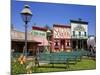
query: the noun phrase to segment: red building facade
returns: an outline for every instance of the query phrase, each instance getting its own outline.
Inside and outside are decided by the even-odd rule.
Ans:
[[[52,50],[55,52],[63,51],[67,51],[71,50],[71,26],[63,25],[54,24],[53,27],[53,34],[52,39],[53,43]]]

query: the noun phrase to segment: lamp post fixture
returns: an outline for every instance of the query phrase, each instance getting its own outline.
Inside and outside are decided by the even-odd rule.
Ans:
[[[32,13],[29,6],[27,5],[25,5],[23,9],[20,14],[21,14],[21,16],[25,24],[25,44],[23,53],[26,57],[27,55],[27,26],[28,22],[30,22],[32,15]]]

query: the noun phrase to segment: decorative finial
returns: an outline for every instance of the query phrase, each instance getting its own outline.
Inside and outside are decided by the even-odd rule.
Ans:
[[[83,19],[80,18],[77,20],[81,21]]]

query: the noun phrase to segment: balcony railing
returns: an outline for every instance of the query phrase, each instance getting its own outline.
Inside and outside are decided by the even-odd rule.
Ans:
[[[74,35],[76,36],[72,36],[72,38],[81,39],[87,39],[88,37],[88,35],[84,36],[85,35],[78,36],[80,35]]]

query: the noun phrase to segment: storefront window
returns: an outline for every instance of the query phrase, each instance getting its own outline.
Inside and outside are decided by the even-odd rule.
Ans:
[[[81,36],[81,32],[79,32],[79,36]]]
[[[56,40],[55,45],[56,46],[58,46],[58,42]]]

